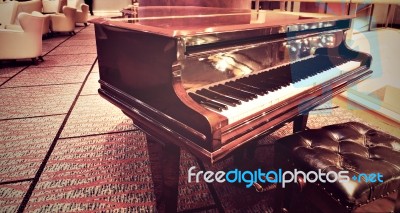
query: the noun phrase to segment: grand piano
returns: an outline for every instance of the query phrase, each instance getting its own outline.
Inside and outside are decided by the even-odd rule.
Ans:
[[[100,76],[100,85],[99,94],[119,108],[140,128],[148,135],[149,151],[152,165],[159,164],[157,169],[152,169],[156,190],[157,208],[161,211],[176,211],[178,187],[180,148],[185,149],[204,162],[212,164],[233,155],[237,162],[246,163],[242,153],[249,152],[258,138],[270,133],[288,122],[294,121],[294,132],[305,128],[309,111],[371,75],[369,68],[372,60],[370,55],[349,49],[345,42],[345,33],[351,25],[352,17],[278,11],[254,11],[242,9],[231,9],[196,7],[134,7],[123,11],[127,17],[103,18],[94,19]]]

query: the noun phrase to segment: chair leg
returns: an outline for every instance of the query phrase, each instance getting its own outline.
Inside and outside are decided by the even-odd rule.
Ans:
[[[307,114],[303,114],[296,117],[293,122],[293,133],[294,133],[308,129],[307,128],[307,127],[308,113]]]
[[[284,193],[285,193],[283,188],[282,188],[281,184],[277,184],[277,187],[275,193],[276,193],[274,197],[275,197],[274,210],[273,212],[280,213],[284,212]]]
[[[31,59],[33,64],[34,65],[38,65],[39,63],[38,59],[36,57]]]
[[[399,213],[400,211],[400,191],[399,189],[397,196],[397,198],[395,202],[395,206],[394,211],[395,213]]]

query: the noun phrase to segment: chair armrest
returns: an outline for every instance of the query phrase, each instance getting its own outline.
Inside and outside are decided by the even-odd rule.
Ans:
[[[0,29],[0,36],[7,35],[5,36],[12,35],[10,36],[14,35],[17,35],[22,33],[26,33],[24,31],[16,29]]]
[[[23,31],[22,27],[19,25],[5,25],[4,29],[11,30],[19,31]]]
[[[66,17],[65,15],[61,14],[51,14],[50,17],[52,24],[53,24],[65,21]]]

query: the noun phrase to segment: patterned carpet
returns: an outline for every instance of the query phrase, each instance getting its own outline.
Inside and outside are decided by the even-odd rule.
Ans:
[[[146,136],[132,124],[131,120],[115,107],[97,95],[98,67],[96,60],[96,50],[93,25],[76,28],[77,35],[73,36],[56,35],[43,41],[43,52],[45,61],[36,66],[30,65],[29,61],[7,62],[0,62],[0,212],[109,212],[155,212],[155,199],[147,149]],[[178,211],[183,212],[241,212],[245,211],[256,212],[272,212],[274,190],[263,193],[230,184],[187,183],[187,172],[189,167],[194,166],[216,171],[232,166],[232,159],[229,158],[211,167],[198,161],[190,154],[183,150],[180,165],[180,177]],[[334,107],[328,102],[310,115],[309,127],[314,128],[330,124],[351,121],[360,121],[345,109]],[[273,152],[271,144],[275,140],[292,132],[291,125],[289,124],[259,141],[261,148],[257,152],[257,156],[266,162],[268,167],[272,165]]]

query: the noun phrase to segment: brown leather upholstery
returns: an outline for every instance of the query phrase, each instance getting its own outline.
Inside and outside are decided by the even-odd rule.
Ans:
[[[321,190],[339,204],[345,207],[349,210],[362,205],[379,198],[384,197],[400,189],[400,140],[390,135],[373,129],[360,123],[351,122],[347,123],[328,126],[318,129],[314,129],[301,132],[288,136],[279,140],[275,144],[275,155],[277,155],[277,166],[281,166],[285,164],[289,163],[291,168],[296,168],[306,172],[311,171],[317,171],[320,169],[324,172],[334,171],[338,172],[344,170],[349,171],[349,177],[363,173],[379,173],[383,175],[384,183],[374,182],[376,183],[362,181],[360,182],[350,179],[350,181],[341,183],[337,181],[333,183],[315,183]]]

